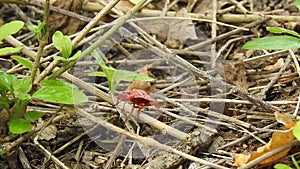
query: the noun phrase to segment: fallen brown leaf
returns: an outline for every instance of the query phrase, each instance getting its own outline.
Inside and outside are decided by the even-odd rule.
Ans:
[[[246,70],[245,65],[243,61],[239,61],[235,62],[230,62],[223,65],[219,64],[218,63],[215,69],[216,71],[217,72],[228,82],[237,86],[241,87],[246,90],[250,87],[249,86],[247,79]]]
[[[289,116],[276,112],[275,114],[276,120],[280,123],[281,123],[290,128],[289,130],[281,131],[274,132],[271,139],[270,140],[267,144],[263,146],[258,148],[257,151],[252,152],[250,155],[237,154],[233,154],[235,161],[233,165],[234,166],[238,166],[238,167],[242,166],[251,161],[271,151],[287,144],[293,141],[295,138],[292,132],[292,128],[295,124],[291,118]],[[259,163],[260,165],[274,162],[283,157],[288,153],[291,148],[288,148]]]
[[[233,154],[234,160],[235,160],[233,166],[235,166],[239,167],[245,165],[248,161],[250,157],[250,155],[238,154]]]
[[[283,58],[279,58],[281,59],[278,59],[276,63],[272,65],[265,66],[263,69],[266,70],[278,69],[282,67],[284,65],[284,61]]]
[[[152,86],[150,82],[144,81],[132,81],[132,83],[127,87],[128,91],[131,91],[133,89],[141,89],[147,92],[147,93],[151,93],[155,88],[156,87]],[[147,76],[150,77],[150,74],[148,70],[149,66],[147,65],[145,66],[144,66],[142,70],[138,73],[141,75]]]
[[[287,115],[277,112],[275,112],[275,117],[277,121],[278,122],[282,124],[287,128],[289,129],[295,126],[296,122],[294,122],[292,118]]]

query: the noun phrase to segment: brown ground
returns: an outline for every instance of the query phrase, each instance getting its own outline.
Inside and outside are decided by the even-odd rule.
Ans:
[[[90,55],[79,61],[68,72],[82,81],[72,81],[89,96],[89,102],[73,108],[34,100],[27,106],[28,110],[38,110],[47,113],[37,123],[46,125],[38,135],[34,133],[27,139],[22,140],[22,144],[16,147],[17,156],[2,155],[0,159],[0,168],[75,168],[79,169],[98,168],[190,168],[237,168],[233,163],[242,163],[243,168],[271,168],[278,163],[284,163],[293,166],[291,158],[292,154],[299,163],[299,147],[295,146],[291,149],[266,163],[255,161],[253,165],[245,164],[233,154],[250,154],[266,144],[272,138],[272,148],[262,152],[259,156],[278,148],[291,143],[286,133],[276,137],[272,134],[286,129],[275,117],[275,112],[284,114],[285,119],[293,115],[296,108],[299,94],[299,72],[297,66],[299,58],[298,51],[244,50],[241,46],[253,38],[272,35],[265,30],[266,26],[277,26],[293,30],[300,33],[299,24],[300,20],[299,11],[291,0],[260,0],[244,1],[226,0],[176,1],[152,1],[130,17],[137,20],[122,25],[120,15],[133,8],[135,1],[121,1],[116,8],[101,18],[101,23],[96,23],[97,30],[87,34],[74,49],[74,53],[79,50],[83,51],[99,38],[106,36],[106,32],[115,24],[123,26],[97,48],[105,55],[101,55],[106,64],[120,70],[134,71],[154,78],[154,82],[119,82],[114,92],[109,92],[107,78],[87,76],[89,72],[102,70]],[[104,5],[96,1],[86,1],[82,3],[78,0],[67,1],[57,0],[51,9],[49,20],[50,38],[54,32],[59,30],[72,37],[84,28]],[[37,23],[43,19],[43,9],[37,2],[17,0],[16,3],[9,3],[5,0],[0,0],[0,20],[3,24],[13,20],[22,20],[27,24],[21,31],[14,35],[15,41],[5,40],[0,46],[17,46],[16,41],[22,42],[30,51],[37,52],[39,43],[26,26]],[[128,93],[134,88],[146,90],[151,96],[152,103],[158,103],[159,107],[147,106],[139,112],[131,112],[131,104],[122,97],[120,104],[114,106],[119,92]],[[22,77],[30,76],[30,71],[17,64],[9,55],[0,56],[0,70]],[[57,51],[50,45],[45,47],[43,57],[44,64],[40,66],[41,74],[53,61],[53,56]],[[8,141],[2,140],[1,145],[13,144],[21,136],[17,135]],[[35,56],[23,51],[16,54],[32,60]],[[65,75],[60,77],[65,80],[70,81]],[[58,8],[63,8],[58,12],[53,12]],[[46,126],[54,118],[58,119]],[[167,17],[176,15],[176,19]],[[60,67],[64,64],[60,63],[56,67]],[[144,101],[142,97],[137,103]],[[153,121],[148,121],[151,116]]]

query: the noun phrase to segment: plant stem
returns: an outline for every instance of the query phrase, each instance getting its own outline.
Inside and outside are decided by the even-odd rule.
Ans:
[[[72,61],[62,67],[57,71],[52,74],[49,78],[51,78],[52,79],[57,77],[74,65],[80,60],[82,59],[91,52],[98,47],[105,41],[115,33],[134,13],[138,11],[143,5],[147,0],[140,0],[137,4],[122,17],[119,20],[117,24],[113,25],[111,29],[109,30],[93,44],[81,53],[77,59],[78,60]]]
[[[50,0],[46,0],[45,3],[44,10],[44,14],[43,21],[45,25],[45,26],[42,31],[42,35],[41,39],[39,41],[39,46],[36,57],[34,63],[34,64],[31,75],[32,84],[33,84],[36,76],[37,71],[40,65],[40,61],[43,54],[44,47],[45,47],[48,41],[49,34],[48,29],[48,22],[50,10],[49,9],[50,4]]]
[[[92,19],[92,21],[87,24],[82,30],[72,41],[72,49],[76,48],[78,44],[89,32],[96,24],[100,22],[100,21],[120,0],[116,0],[112,1],[106,6]],[[37,83],[42,80],[49,74],[53,71],[54,68],[58,66],[59,62],[60,64],[61,62],[57,60],[53,60],[55,61],[51,62],[39,76],[35,81],[35,83]]]

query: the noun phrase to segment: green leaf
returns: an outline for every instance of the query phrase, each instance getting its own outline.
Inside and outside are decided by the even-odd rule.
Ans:
[[[32,127],[26,120],[22,119],[14,119],[16,120],[12,120],[9,124],[9,131],[13,134],[21,134],[32,130]]]
[[[55,80],[55,79],[53,80],[45,80],[41,81],[42,86],[48,87],[49,86],[54,86],[52,87],[58,86],[62,86],[73,87],[73,84],[63,81],[59,80]]]
[[[79,56],[81,53],[81,51],[77,51],[72,57],[68,58],[68,61],[76,60]]]
[[[97,51],[98,50],[93,50],[91,53],[91,54],[96,60],[99,64],[100,65],[102,63],[104,63],[105,66],[105,63]]]
[[[294,4],[296,5],[299,10],[300,8],[300,0],[294,0]]]
[[[20,79],[16,79],[16,81],[14,81],[13,86],[15,91],[18,92],[26,93],[30,91],[32,86],[31,83],[31,78],[29,77],[25,77],[27,78]]]
[[[75,104],[82,103],[88,101],[88,97],[75,86],[72,84],[65,82],[57,80],[47,80],[42,82],[42,85],[44,85],[44,87],[35,92],[32,96],[32,98],[54,103],[69,104]]]
[[[44,27],[45,27],[45,23],[41,22],[38,22],[38,25],[30,25],[29,24],[28,29],[35,32],[41,32]]]
[[[122,81],[126,81],[130,82],[135,80],[142,81],[153,81],[154,79],[150,77],[138,74],[137,73],[125,70],[117,70],[115,73],[113,80],[112,86],[112,90],[114,90],[121,80]]]
[[[12,92],[12,94],[14,94],[13,91],[14,93],[13,88],[13,84],[14,82],[17,78],[15,76],[9,75],[3,72],[0,72],[0,90],[6,92],[8,90]]]
[[[101,67],[104,73],[106,78],[107,78],[109,87],[109,88],[112,92],[112,86],[113,80],[116,70],[115,68],[114,70],[114,68],[110,66],[106,66],[106,63],[105,65],[104,61],[100,62],[99,64]]]
[[[91,53],[92,56],[96,59],[98,63],[101,67],[104,73],[106,70],[110,72],[113,71],[117,70],[110,66],[107,66],[101,57],[97,52],[96,50],[93,50]]]
[[[71,40],[68,36],[64,36],[61,31],[57,31],[53,34],[52,39],[53,43],[56,48],[60,51],[64,58],[68,58],[71,54],[72,50],[72,44]]]
[[[274,33],[286,33],[297,37],[300,38],[300,34],[299,34],[296,32],[292,30],[287,29],[278,27],[268,27],[266,28],[269,32]]]
[[[106,74],[103,72],[92,72],[87,74],[89,75],[87,76],[95,76],[102,77],[106,77]]]
[[[36,121],[37,120],[43,116],[45,114],[43,112],[35,111],[30,111],[26,112],[25,116],[25,120],[29,121],[30,122]]]
[[[34,38],[39,39],[45,34],[45,23],[43,22],[39,22],[38,25],[29,25],[28,28],[30,30],[34,32],[35,32]]]
[[[300,121],[298,121],[294,127],[292,132],[293,132],[294,137],[299,141],[300,141]]]
[[[31,84],[31,78],[29,77],[22,79],[17,79],[13,84],[13,85],[15,96],[16,97],[22,100],[29,99],[30,99],[30,95],[28,94],[27,94],[31,89],[32,85]]]
[[[38,26],[36,25],[28,25],[28,29],[32,31],[37,32],[38,28]]]
[[[292,36],[269,36],[271,37],[266,37],[252,40],[248,42],[243,45],[243,49],[262,50],[283,50],[292,49],[296,49],[300,47],[300,39]]]
[[[12,21],[1,26],[0,27],[0,42],[6,37],[16,33],[24,26],[24,22],[15,20],[16,21]]]
[[[25,93],[15,92],[15,97],[22,100],[26,100],[31,98],[29,94]]]
[[[0,109],[3,107],[1,106],[5,107],[9,107],[10,100],[6,97],[0,97]]]
[[[135,80],[142,81],[153,81],[154,79],[147,76],[141,75],[134,72],[129,71],[125,70],[117,70],[115,74],[114,80],[115,79],[126,81],[131,81]]]
[[[122,81],[126,81],[130,82],[135,80],[140,81],[153,81],[154,79],[150,77],[138,74],[137,73],[125,70],[116,70],[114,75],[113,77],[111,90],[114,91],[114,90],[121,80]]]
[[[291,167],[285,164],[284,164],[279,163],[275,165],[274,168],[275,169],[293,169]]]
[[[134,76],[133,80],[142,81],[153,81],[154,79],[148,76],[143,76],[145,75],[136,74],[138,75]]]
[[[79,56],[81,52],[82,51],[79,51],[75,53],[72,57],[68,58],[61,57],[59,56],[54,56],[54,59],[59,61],[66,62],[74,60],[76,60]]]
[[[54,56],[54,60],[63,61],[61,62],[66,62],[68,60],[66,58],[59,56]]]
[[[130,82],[134,80],[143,81],[153,81],[154,79],[150,77],[141,75],[134,72],[129,71],[125,70],[117,70],[114,68],[110,66],[107,66],[98,53],[94,50],[91,54],[98,62],[101,67],[103,71],[104,72],[94,72],[87,74],[90,76],[95,76],[106,77],[108,81],[110,91],[114,91],[116,87],[120,82],[121,81],[128,81]]]
[[[120,80],[117,79],[113,80],[115,75],[116,69],[112,68],[114,67],[108,66],[107,66],[101,57],[97,52],[96,50],[95,50],[91,52],[91,54],[98,62],[98,63],[102,69],[103,73],[104,73],[106,78],[107,78],[110,91],[113,91],[118,84],[119,84]],[[103,77],[103,75],[104,74],[100,73],[100,77]]]
[[[32,95],[32,98],[54,103],[69,104],[76,104],[80,103],[85,102],[88,100],[87,98],[81,91],[69,88],[57,86],[58,87],[50,86],[48,87],[46,87],[42,88],[36,92]]]
[[[7,54],[14,53],[18,52],[24,48],[21,46],[17,46],[19,47],[8,47],[0,48],[0,55],[6,55]]]
[[[7,97],[0,97],[0,105],[7,105],[10,101]]]
[[[26,58],[19,56],[13,55],[15,56],[11,56],[11,58],[17,61],[18,63],[31,70],[33,67],[33,62],[30,60]]]

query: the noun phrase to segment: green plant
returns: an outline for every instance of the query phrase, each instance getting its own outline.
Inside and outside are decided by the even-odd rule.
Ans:
[[[76,60],[81,52],[81,51],[76,52],[72,57],[70,57],[72,52],[72,44],[71,40],[68,36],[64,36],[60,31],[57,31],[53,34],[52,39],[53,43],[55,47],[59,50],[62,55],[62,57],[60,56],[54,56],[54,59],[57,60],[64,62],[68,62],[74,60]]]
[[[294,4],[296,5],[299,10],[300,8],[300,0],[294,0]]]
[[[12,21],[10,22],[5,24],[1,26],[0,27],[0,44],[1,44],[3,39],[6,37],[16,33],[24,26],[24,22],[20,21]],[[19,52],[24,47],[18,46],[20,47],[5,47],[0,49],[0,55],[5,55],[11,53]]]
[[[275,165],[274,164],[274,169],[293,169],[293,168],[285,164],[279,163]],[[300,169],[300,167],[295,158],[294,157],[293,155],[291,158],[294,165],[296,169]]]
[[[243,49],[262,50],[280,50],[295,49],[300,48],[300,34],[294,31],[283,28],[277,27],[268,27],[266,28],[269,32],[277,34],[285,33],[289,35],[273,36],[271,36],[255,39],[248,42],[243,45]]]
[[[274,168],[275,169],[293,169],[291,167],[285,164],[279,163],[275,165]]]
[[[277,34],[286,34],[288,35],[274,36],[270,36],[256,39],[249,41],[243,45],[243,49],[260,50],[281,50],[296,49],[300,48],[300,34],[294,31],[288,29],[277,27],[266,27],[266,31],[267,30],[272,33]],[[294,127],[292,131],[295,138],[299,141],[300,141],[300,121],[298,121]],[[285,164],[279,163],[274,166],[275,169],[292,169],[291,167]],[[297,162],[293,156],[292,155],[292,160],[294,165],[296,169],[300,169],[300,168]],[[300,0],[295,0],[294,3],[298,8],[299,10],[300,8]]]
[[[130,71],[124,70],[118,70],[110,66],[107,66],[98,53],[95,50],[91,52],[91,54],[97,61],[102,69],[103,72],[93,72],[88,74],[89,76],[93,76],[106,77],[108,81],[110,91],[114,91],[117,85],[122,81],[127,81],[129,82],[137,80],[138,81],[153,81],[154,79],[150,77],[138,74]]]
[[[74,85],[64,81],[54,79],[48,80],[42,80],[46,77],[41,77],[39,75],[40,62],[43,55],[45,46],[48,44],[49,34],[48,28],[49,26],[49,21],[50,5],[49,1],[45,1],[43,21],[36,26],[32,25],[28,27],[36,33],[35,38],[38,39],[39,46],[33,61],[24,57],[14,55],[15,53],[20,51],[23,47],[7,47],[0,49],[0,55],[11,55],[11,58],[15,60],[24,67],[29,69],[30,77],[17,78],[17,76],[8,74],[0,71],[0,155],[6,158],[11,168],[16,168],[17,164],[17,155],[19,146],[31,136],[42,129],[42,128],[51,123],[53,119],[58,120],[64,117],[54,115],[51,119],[45,120],[43,124],[37,126],[33,129],[32,123],[44,115],[44,112],[34,111],[28,111],[27,107],[34,100],[39,100],[59,104],[69,104],[67,114],[74,112],[71,108],[74,104],[85,102],[88,100],[84,93],[82,92]],[[16,33],[25,25],[22,21],[13,21],[0,27],[0,43],[6,37]],[[64,42],[60,43],[60,39],[66,40],[65,36],[59,33],[56,33],[54,39],[55,46],[60,50],[61,54],[66,60],[61,60],[64,62],[71,60],[66,52],[73,52],[64,47]],[[35,79],[38,75],[40,78],[36,83]]]
[[[8,129],[10,133],[15,134],[21,134],[32,130],[31,122],[35,121],[44,115],[44,112],[32,111],[26,111],[28,103],[33,100],[42,100],[48,102],[73,105],[87,101],[87,97],[77,87],[72,84],[63,81],[57,80],[45,80],[41,82],[42,87],[36,91],[32,87],[32,80],[29,76],[22,79],[20,79],[13,75],[10,75],[4,72],[0,72],[0,112],[1,120],[8,123]],[[2,41],[5,37],[15,33],[23,27],[24,23],[20,21],[13,21],[0,27],[0,40]],[[28,59],[15,55],[11,57],[19,62],[23,66],[31,70],[33,67],[33,63]],[[65,48],[63,47],[63,43],[56,43],[56,47],[60,49],[64,49],[62,53],[65,54]],[[1,135],[6,135],[5,130],[6,132],[5,125],[0,126]],[[16,48],[7,48],[9,53],[20,50],[20,46]],[[67,51],[70,53],[72,51]]]
[[[272,33],[277,34],[286,34],[288,35],[275,36],[271,36],[260,38],[255,39],[248,42],[243,45],[243,49],[260,50],[279,50],[296,49],[300,48],[300,34],[294,31],[288,29],[277,27],[266,27],[266,31],[267,30]],[[294,4],[300,9],[300,0],[294,0]]]
[[[9,131],[13,134],[21,134],[29,131],[33,128],[29,123],[40,118],[43,114],[42,112],[32,111],[25,112],[27,103],[28,103],[32,100],[41,100],[52,103],[71,104],[71,105],[81,103],[87,101],[87,97],[75,86],[69,83],[63,81],[57,80],[45,80],[41,83],[43,87],[32,94],[29,93],[32,87],[31,80],[29,77],[22,79],[17,79],[14,75],[9,75],[3,72],[0,72],[0,89],[1,93],[0,102],[0,108],[5,109],[8,114],[10,119],[9,124]],[[10,106],[12,102],[15,105]]]
[[[30,30],[34,32],[35,32],[34,38],[39,39],[41,39],[45,34],[46,29],[45,28],[45,23],[43,22],[39,22],[38,25],[29,25],[28,28]]]
[[[43,87],[37,90],[33,89],[32,80],[29,76],[19,80],[16,76],[8,74],[4,72],[0,72],[0,109],[2,114],[6,115],[2,117],[7,117],[8,127],[10,133],[15,134],[21,134],[32,130],[31,122],[35,121],[44,115],[42,112],[32,111],[26,111],[27,105],[29,103],[33,100],[41,100],[47,102],[72,105],[88,101],[86,96],[74,85],[63,81],[53,79],[51,80],[44,80],[39,84]],[[91,76],[98,76],[105,77],[108,79],[110,91],[113,91],[119,83],[121,81],[131,81],[135,80],[144,81],[153,81],[154,79],[150,77],[141,75],[136,73],[124,70],[118,70],[110,66],[107,66],[95,50],[92,54],[96,59],[104,72],[95,72],[88,74]],[[55,56],[54,59],[65,62],[68,62],[76,59],[80,53],[79,51],[71,57],[72,49],[72,44],[70,39],[68,36],[64,36],[61,32],[57,31],[52,37],[54,45],[60,52],[62,56]],[[0,30],[10,30],[10,32],[0,33],[1,40],[7,36],[17,32],[17,31],[21,29],[24,24],[20,21],[14,21],[0,27]],[[21,56],[13,55],[12,58],[22,65],[30,70],[34,68],[34,63],[30,60]],[[44,24],[38,24],[40,25],[34,28],[39,37],[44,35],[41,31],[43,30]],[[0,130],[1,132],[1,125]]]

